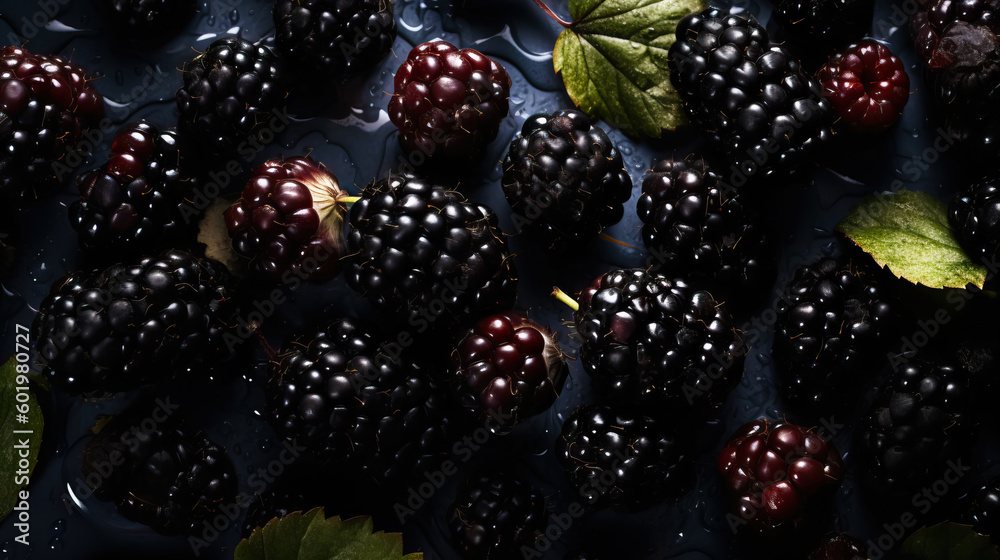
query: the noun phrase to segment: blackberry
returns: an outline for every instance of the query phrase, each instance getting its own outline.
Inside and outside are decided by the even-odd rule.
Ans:
[[[411,50],[406,60],[395,73],[394,93],[388,104],[388,117],[399,130],[399,141],[404,151],[420,153],[422,157],[409,159],[416,165],[426,159],[467,162],[481,157],[489,143],[496,138],[501,123],[509,111],[510,77],[501,65],[473,49],[460,49],[444,41],[422,43]]]
[[[683,159],[663,159],[656,163],[643,179],[641,195],[636,206],[637,214],[643,223],[642,238],[650,254],[649,261],[653,270],[674,277],[679,276],[687,278],[696,285],[706,287],[716,294],[729,295],[739,294],[738,299],[747,298],[747,293],[759,292],[773,280],[774,268],[765,231],[757,212],[738,192],[726,186],[720,177],[700,155],[690,154]]]
[[[802,54],[804,58],[803,62],[814,67],[825,61],[826,56],[866,36],[871,27],[874,13],[874,0],[781,0],[776,4],[774,14],[786,35],[796,47],[796,52]]]
[[[970,397],[966,372],[951,365],[898,357],[894,359],[894,374],[885,384],[862,422],[855,438],[863,486],[889,509],[908,506],[914,493],[953,467],[969,450],[974,421],[969,411]]]
[[[983,535],[987,535],[995,545],[1000,541],[1000,478],[992,478],[971,493],[968,502],[968,509],[965,520],[973,525],[974,530]]]
[[[4,47],[0,52],[0,140],[0,205],[25,207],[37,197],[54,192],[71,173],[71,169],[60,160],[70,151],[74,150],[86,130],[98,124],[104,114],[104,101],[102,96],[92,88],[83,69],[56,56],[38,55],[17,47]]]
[[[112,419],[86,444],[83,453],[82,476],[99,500],[114,502],[119,513],[130,520],[147,525],[160,533],[168,535],[189,534],[203,527],[202,522],[222,513],[221,506],[233,507],[237,497],[236,472],[225,450],[198,431],[190,429],[171,415],[174,411],[163,407],[177,406],[160,401],[152,407],[139,405]],[[166,421],[149,423],[164,416]]]
[[[882,356],[896,328],[893,310],[871,270],[850,262],[840,263],[833,259],[824,259],[814,264],[798,268],[776,307],[776,318],[772,353],[778,371],[783,397],[803,411],[815,415],[827,413],[856,401],[856,394],[881,368],[878,358]]]
[[[109,26],[113,32],[122,33],[134,38],[141,38],[158,37],[176,30],[196,12],[196,4],[194,0],[102,0],[101,4],[109,20]]]
[[[348,284],[383,309],[408,318],[407,324],[421,334],[432,326],[437,329],[478,318],[490,312],[512,308],[516,292],[516,272],[495,214],[487,207],[470,203],[460,194],[435,185],[417,176],[392,175],[369,185],[352,207],[349,216],[350,231],[347,236],[347,261],[344,272]]]
[[[404,355],[398,344],[385,342],[369,328],[349,319],[338,319],[326,328],[298,338],[285,348],[271,364],[269,381],[266,386],[268,420],[279,434],[287,440],[306,447],[313,459],[338,468],[351,469],[377,482],[394,486],[404,482],[411,473],[426,469],[447,444],[448,417],[445,400],[429,377],[426,366]]]
[[[177,134],[171,130],[161,130],[149,123],[141,121],[123,127],[115,135],[107,163],[81,176],[78,183],[80,197],[69,208],[70,223],[77,232],[80,246],[92,254],[114,255],[117,259],[176,245],[179,237],[184,235],[195,209],[184,202],[194,190],[196,183],[190,173],[187,155]]]
[[[33,333],[44,375],[58,388],[69,393],[116,392],[178,377],[194,380],[206,379],[233,357],[236,323],[234,292],[230,275],[223,265],[210,259],[199,258],[181,250],[168,250],[159,256],[111,266],[105,269],[73,273],[53,286],[52,292],[41,304],[33,326]]]
[[[283,73],[279,59],[268,46],[256,45],[237,37],[227,37],[214,41],[205,51],[183,66],[183,85],[175,95],[179,111],[179,128],[184,135],[199,144],[201,148],[212,154],[227,155],[237,151],[244,142],[260,138],[260,131],[280,117],[276,111],[285,94],[281,84]]]
[[[676,41],[669,50],[670,79],[684,103],[692,124],[705,132],[715,145],[724,153],[736,172],[744,179],[758,175],[772,178],[818,159],[822,145],[833,135],[829,127],[832,116],[831,108],[816,80],[802,69],[796,57],[784,47],[769,42],[768,34],[751,14],[731,15],[712,7],[698,14],[690,14],[680,21],[676,30]]]
[[[514,139],[504,162],[502,185],[506,198],[516,216],[514,220],[518,227],[533,231],[545,245],[551,248],[560,248],[592,238],[605,227],[618,223],[623,218],[623,205],[631,195],[632,181],[623,165],[622,156],[602,129],[592,124],[586,114],[576,110],[561,110],[551,114],[538,114],[526,119],[519,136]]]
[[[341,79],[369,71],[390,52],[396,37],[392,0],[281,0],[275,3],[272,13],[275,25],[275,40],[279,50],[293,66],[309,73],[310,79],[326,77]]]
[[[808,560],[868,560],[867,546],[859,540],[849,535],[837,533],[826,537],[810,554]]]
[[[995,176],[988,176],[976,181],[972,182],[956,193],[950,203],[948,215],[949,223],[964,248],[976,260],[992,261],[1000,252],[1000,180]]]
[[[842,120],[854,130],[862,132],[879,131],[893,124],[900,117],[909,97],[910,81],[902,62],[883,44],[871,39],[865,39],[831,56],[827,62],[820,70],[817,76],[824,89],[824,93]]]
[[[491,430],[500,433],[508,432],[518,423],[533,415],[541,413],[552,405],[568,373],[568,367],[565,357],[549,331],[519,314],[508,312],[484,318],[462,336],[452,351],[447,383],[462,408],[482,421],[487,421]]]
[[[667,414],[685,420],[721,403],[742,376],[745,347],[726,309],[706,291],[698,291],[683,280],[673,280],[638,269],[621,269],[607,272],[580,295],[579,307],[574,316],[577,330],[581,338],[580,356],[584,369],[591,378],[596,392],[613,405],[635,407],[645,414],[660,415]]]
[[[513,558],[520,556],[523,547],[531,547],[546,528],[546,515],[544,498],[541,493],[520,477],[505,471],[475,473],[468,477],[459,488],[455,499],[448,512],[448,524],[454,545],[468,560],[483,560]]]
[[[297,277],[317,281],[329,279],[339,271],[342,248],[342,230],[346,209],[342,200],[348,195],[339,188],[337,180],[325,166],[305,157],[268,160],[253,170],[240,199],[225,212],[225,221],[236,252],[250,260],[251,270],[277,281],[286,279],[290,273]]]
[[[667,430],[667,424],[650,417],[642,416],[622,408],[615,409],[606,405],[594,404],[578,408],[564,423],[560,437],[556,442],[556,457],[565,470],[572,485],[593,509],[611,507],[623,511],[639,511],[662,501],[679,497],[691,489],[695,476],[690,442]]]
[[[811,524],[812,518],[824,509],[816,506],[814,502],[823,500],[842,481],[845,470],[840,454],[834,446],[812,431],[797,425],[760,419],[746,424],[733,435],[718,456],[717,468],[733,498],[735,512],[748,529],[761,534],[778,534],[789,529],[800,529]]]

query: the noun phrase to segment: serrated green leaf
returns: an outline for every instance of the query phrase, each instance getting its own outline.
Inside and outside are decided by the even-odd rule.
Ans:
[[[944,522],[937,525],[921,528],[903,542],[900,551],[900,560],[1000,560],[1000,553],[987,537],[977,534],[971,526],[950,522]]]
[[[866,198],[837,226],[837,230],[849,237],[863,250],[871,255],[879,264],[887,267],[895,276],[932,288],[964,288],[969,284],[982,288],[987,272],[986,268],[972,261],[962,248],[948,224],[946,204],[926,193],[902,190],[895,193],[874,195]]]
[[[686,122],[681,100],[669,81],[668,52],[675,39],[676,24],[685,16],[704,9],[708,4],[703,0],[570,0],[569,9],[574,22],[560,34],[553,52],[553,62],[556,72],[561,72],[568,95],[581,109],[593,117],[602,119],[627,133],[659,137],[663,130],[672,130]]]
[[[234,560],[422,560],[423,554],[416,553],[403,556],[402,534],[395,533],[372,532],[373,525],[370,517],[357,517],[345,520],[335,517],[327,519],[322,508],[317,508],[305,513],[296,512],[279,519],[273,519],[239,543],[235,551]]]
[[[18,483],[21,444],[23,440],[28,440],[27,459],[29,466],[27,476],[34,471],[40,448],[44,425],[43,416],[37,400],[33,393],[29,390],[26,402],[18,402],[17,397],[18,387],[27,387],[17,382],[17,362],[13,356],[0,367],[0,447],[0,470],[4,475],[0,480],[0,520],[7,517],[19,501],[19,491],[26,485]],[[26,422],[18,422],[20,411],[16,408],[21,405],[27,405]],[[33,432],[29,434],[14,434],[15,430]],[[31,377],[25,372],[25,377]]]

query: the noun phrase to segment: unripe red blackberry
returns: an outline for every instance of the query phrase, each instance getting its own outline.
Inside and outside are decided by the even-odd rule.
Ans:
[[[901,115],[909,97],[910,81],[903,64],[886,45],[871,39],[866,39],[850,46],[833,55],[817,74],[825,96],[839,115],[841,120],[853,129],[862,132],[869,132],[882,130],[895,123]]]

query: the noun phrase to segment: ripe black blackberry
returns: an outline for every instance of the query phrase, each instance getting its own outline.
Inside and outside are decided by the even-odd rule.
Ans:
[[[183,204],[198,182],[190,174],[187,152],[182,149],[180,137],[172,130],[161,130],[149,123],[141,121],[125,126],[116,133],[107,163],[79,178],[78,185],[81,197],[70,206],[69,212],[71,225],[77,232],[80,246],[92,255],[106,257],[113,254],[116,259],[158,250],[170,246],[176,247],[193,220],[194,208]]]
[[[191,534],[203,528],[202,522],[221,514],[220,506],[234,507],[237,496],[237,479],[235,470],[224,448],[211,441],[199,431],[190,429],[172,416],[173,410],[161,410],[157,416],[152,416],[153,407],[138,405],[111,420],[85,445],[82,457],[82,476],[99,500],[114,502],[119,513],[130,520],[147,525],[160,533],[168,535]],[[165,415],[166,421],[153,423],[151,429],[149,420]]]
[[[1000,254],[1000,179],[996,176],[988,176],[967,185],[952,198],[949,207],[949,223],[963,246],[975,260],[984,260],[990,261]]]
[[[653,270],[672,277],[683,277],[729,300],[729,296],[738,294],[737,300],[752,299],[752,294],[760,291],[774,279],[774,262],[769,252],[767,235],[756,211],[737,191],[724,185],[720,177],[700,155],[690,154],[683,159],[662,159],[643,178],[642,194],[637,202],[637,214],[643,223],[642,236],[650,255],[649,262]]]
[[[883,387],[863,420],[855,437],[863,487],[890,511],[896,507],[908,507],[914,493],[964,462],[959,459],[969,454],[975,421],[971,414],[967,373],[962,369],[946,364],[897,357],[892,359],[895,372]]]
[[[278,48],[292,66],[307,72],[311,79],[331,78],[341,80],[370,70],[389,53],[396,37],[392,0],[280,0],[275,4],[272,12],[275,25],[275,39]]]
[[[285,95],[281,82],[283,78],[281,62],[268,46],[256,45],[237,37],[226,37],[213,42],[205,51],[183,66],[183,85],[175,95],[179,111],[179,129],[188,138],[212,154],[232,154],[242,143],[254,138],[277,117],[274,112]]]
[[[745,347],[725,307],[705,291],[699,291],[683,280],[673,280],[638,269],[626,269],[607,272],[580,295],[579,306],[574,316],[577,330],[582,340],[580,354],[584,369],[591,377],[596,393],[613,405],[635,407],[644,414],[667,415],[688,421],[721,403],[742,376]]]
[[[33,333],[44,375],[58,388],[72,394],[99,392],[111,393],[177,378],[195,382],[208,379],[232,357],[237,324],[232,279],[221,263],[178,250],[168,250],[160,255],[96,270],[73,273],[53,286],[53,291],[41,304],[33,326]]]
[[[726,155],[734,170],[745,178],[777,175],[817,161],[822,146],[831,136],[832,109],[816,80],[801,68],[797,58],[783,46],[771,43],[764,28],[749,14],[730,15],[718,9],[711,8],[699,13],[686,16],[676,27],[676,40],[668,53],[671,81],[684,103],[692,124],[704,131],[718,148]]]
[[[617,409],[604,405],[587,405],[577,409],[565,422],[560,438],[556,442],[556,457],[566,471],[572,485],[593,509],[611,507],[623,511],[638,511],[665,500],[677,498],[691,488],[695,474],[690,444],[677,433],[668,433],[666,424],[621,408]]]
[[[973,491],[969,496],[966,515],[963,521],[972,524],[975,531],[983,535],[988,535],[995,546],[1000,542],[1000,478],[992,478]]]
[[[825,537],[820,544],[810,554],[808,560],[868,560],[867,546],[859,540],[849,535],[838,533]]]
[[[412,473],[424,470],[446,446],[448,425],[446,400],[431,381],[426,367],[404,355],[396,344],[385,343],[369,328],[349,319],[338,319],[326,328],[298,338],[284,349],[271,363],[270,379],[266,386],[268,420],[282,437],[306,448],[313,459],[362,474],[375,481],[393,486],[406,482]]]
[[[796,53],[802,55],[804,64],[814,69],[824,62],[827,56],[851,43],[858,41],[868,34],[872,24],[875,0],[780,0],[775,7],[775,17],[781,25],[785,34],[797,48]]]
[[[814,264],[798,268],[776,307],[775,334],[772,351],[781,382],[782,395],[803,412],[814,415],[825,414],[855,401],[856,391],[863,390],[865,382],[873,378],[881,368],[880,357],[884,356],[896,328],[896,319],[892,307],[875,277],[875,271],[852,262],[840,263],[833,259],[824,259]]]
[[[0,52],[0,117],[0,203],[5,206],[25,207],[39,196],[52,193],[71,175],[72,169],[58,161],[76,146],[87,129],[98,124],[104,114],[104,101],[102,96],[92,88],[83,69],[56,56],[37,55],[18,47],[4,47]]]
[[[506,198],[516,216],[514,220],[518,228],[532,231],[541,243],[550,248],[560,248],[591,239],[605,227],[618,223],[623,218],[623,205],[631,195],[632,181],[623,165],[622,156],[602,129],[592,124],[586,114],[576,110],[560,110],[552,114],[537,114],[527,119],[519,135],[512,143],[503,165],[504,172],[502,184]]]
[[[349,213],[350,230],[347,236],[347,261],[344,272],[348,284],[385,310],[407,318],[408,329],[416,334],[425,333],[429,328],[442,329],[478,318],[493,311],[509,309],[513,304],[516,293],[516,272],[496,216],[488,207],[469,202],[460,194],[411,175],[391,175],[367,186]]]
[[[538,536],[544,532],[547,520],[544,496],[524,480],[510,471],[476,472],[468,477],[459,488],[455,499],[448,511],[448,524],[455,547],[469,560],[488,560],[521,557],[522,547],[531,547]]]
[[[123,33],[134,38],[155,38],[174,31],[193,15],[196,10],[196,4],[194,0],[102,0],[101,4],[109,21],[111,30],[116,33]]]

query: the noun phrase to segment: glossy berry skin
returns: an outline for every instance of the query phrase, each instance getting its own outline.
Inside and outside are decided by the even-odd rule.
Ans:
[[[988,536],[995,545],[1000,541],[1000,478],[992,478],[971,493],[966,517],[966,521],[972,524],[976,532]]]
[[[817,76],[824,90],[824,94],[833,106],[842,121],[856,131],[865,132],[879,131],[895,123],[901,115],[909,96],[910,81],[902,62],[883,44],[871,39],[865,39],[833,55],[820,70]]]
[[[60,390],[71,394],[90,393],[112,393],[135,388],[144,384],[180,379],[189,384],[203,381],[233,357],[232,342],[237,326],[233,281],[222,263],[178,250],[168,250],[160,255],[115,265],[102,269],[76,272],[55,284],[50,295],[41,303],[32,330],[44,375]]]
[[[209,439],[201,431],[192,429],[171,417],[173,410],[157,410],[157,419],[166,415],[167,421],[150,424],[151,413],[156,406],[137,405],[111,420],[84,446],[81,475],[99,500],[113,502],[123,517],[144,524],[165,535],[197,534],[203,527],[202,523],[222,514],[221,506],[231,506],[236,502],[238,486],[236,471],[225,449]]]
[[[812,68],[826,60],[827,56],[863,38],[871,29],[875,2],[871,0],[780,0],[775,7],[774,17],[781,25],[785,35],[794,43],[795,51],[802,54],[805,63]]]
[[[469,560],[486,560],[521,557],[522,547],[532,547],[536,539],[546,529],[547,519],[544,497],[541,492],[517,475],[504,471],[484,471],[470,475],[458,489],[455,499],[448,511],[447,520],[453,544],[463,557]]]
[[[1000,252],[1000,177],[989,176],[969,184],[957,193],[950,202],[948,214],[949,223],[962,245],[975,260],[991,259]]]
[[[0,117],[0,203],[23,208],[40,196],[51,193],[70,177],[72,169],[57,161],[65,156],[68,150],[73,150],[85,131],[99,122],[104,114],[104,99],[91,85],[83,69],[56,56],[38,55],[18,47],[4,47],[0,52]]]
[[[340,80],[369,71],[390,52],[396,37],[396,27],[393,15],[393,3],[389,0],[282,0],[275,3],[272,13],[275,25],[275,39],[278,49],[291,65],[321,82],[326,78]]]
[[[446,383],[461,407],[496,433],[507,433],[518,423],[549,408],[557,396],[568,373],[566,359],[549,330],[514,312],[504,312],[484,318],[464,334],[453,349]]]
[[[773,280],[774,268],[767,236],[755,209],[740,193],[724,184],[720,175],[698,154],[690,154],[682,159],[665,159],[658,161],[642,180],[642,194],[637,201],[636,212],[643,223],[642,238],[650,254],[648,262],[653,270],[671,277],[684,277],[696,285],[706,287],[728,301],[750,298],[753,292],[760,292]]]
[[[822,541],[819,546],[810,553],[808,560],[868,560],[867,546],[858,539],[846,534],[842,534],[838,533],[825,537]]]
[[[254,169],[240,199],[225,212],[225,221],[236,252],[249,260],[250,270],[278,282],[296,277],[320,282],[332,277],[340,270],[343,241],[342,234],[346,206],[339,200],[348,194],[339,188],[337,180],[325,166],[305,157],[270,159]]]
[[[668,424],[649,417],[641,416],[626,408],[613,408],[606,405],[592,404],[578,408],[565,422],[555,448],[557,459],[566,471],[572,487],[585,501],[584,506],[592,509],[611,508],[625,512],[640,511],[660,502],[678,498],[691,488],[695,475],[690,443],[679,434],[670,432]]]
[[[745,347],[726,309],[707,292],[696,290],[685,281],[674,280],[639,269],[617,269],[605,274],[580,294],[579,308],[574,315],[577,330],[581,338],[580,356],[584,369],[591,378],[598,396],[615,405],[633,407],[645,414],[671,416],[686,421],[720,404],[742,376]]]
[[[621,154],[604,131],[593,124],[583,112],[576,110],[561,110],[551,114],[537,114],[526,120],[519,135],[513,140],[503,165],[502,187],[507,200],[516,215],[514,221],[519,230],[531,231],[537,241],[550,248],[561,249],[593,238],[605,227],[618,223],[623,216],[625,203],[631,195],[632,181],[624,167]]]
[[[886,509],[909,507],[913,494],[942,476],[950,467],[948,461],[969,455],[975,420],[971,412],[968,374],[962,369],[946,364],[896,357],[891,360],[895,370],[881,390],[860,425],[855,437],[863,488]]]
[[[269,381],[265,388],[268,420],[282,437],[306,448],[307,457],[326,466],[360,474],[367,479],[394,487],[407,481],[412,473],[422,472],[446,446],[448,423],[446,402],[428,376],[428,368],[401,354],[398,347],[389,347],[372,328],[350,319],[337,319],[325,328],[299,337],[287,346],[271,364]]]
[[[877,374],[881,367],[880,360],[896,329],[896,317],[888,299],[868,268],[831,259],[824,259],[816,263],[798,268],[776,307],[775,337],[772,352],[781,383],[782,396],[804,413],[817,416],[844,408],[846,403],[856,402],[856,391]]]
[[[183,66],[183,84],[175,96],[179,113],[179,128],[186,137],[199,144],[202,149],[211,154],[230,155],[246,142],[257,137],[262,129],[279,123],[274,112],[286,94],[281,84],[283,77],[281,61],[269,47],[256,45],[237,37],[226,37],[213,42],[205,51]]]
[[[158,37],[177,30],[181,25],[196,12],[196,3],[192,0],[102,0],[102,4],[109,21],[109,26],[114,33],[121,33],[134,38]]]
[[[417,166],[425,159],[466,162],[480,158],[488,144],[496,137],[501,123],[508,113],[511,81],[505,69],[495,61],[472,49],[460,49],[444,41],[434,41],[415,46],[395,74],[394,93],[388,104],[388,117],[399,130],[399,143],[406,152],[420,152],[421,158],[411,156],[410,160]]]
[[[746,528],[761,534],[777,534],[785,530],[804,526],[815,512],[810,503],[838,487],[846,471],[840,455],[834,446],[812,431],[797,425],[760,419],[746,424],[732,436],[718,456],[717,469],[733,499],[735,514],[746,522]]]
[[[116,132],[107,163],[81,176],[78,182],[80,198],[69,207],[70,223],[77,232],[80,245],[84,250],[99,258],[110,253],[117,259],[178,245],[181,237],[192,228],[196,211],[185,203],[197,187],[197,180],[192,177],[189,155],[175,131],[161,130],[144,120],[126,126]]]
[[[680,96],[692,124],[705,133],[745,183],[747,179],[783,175],[807,164],[814,164],[832,133],[830,129],[832,110],[817,81],[801,68],[797,57],[783,46],[771,43],[765,29],[749,14],[730,15],[718,9],[710,8],[700,13],[688,15],[679,22],[676,31],[677,40],[670,48],[668,56],[671,82]]]
[[[469,202],[460,194],[415,176],[395,174],[368,185],[350,211],[344,274],[349,285],[384,310],[398,317],[406,317],[410,334],[417,335],[433,330],[439,332],[457,324],[467,324],[489,313],[512,308],[516,292],[516,272],[496,216],[490,208]]]

